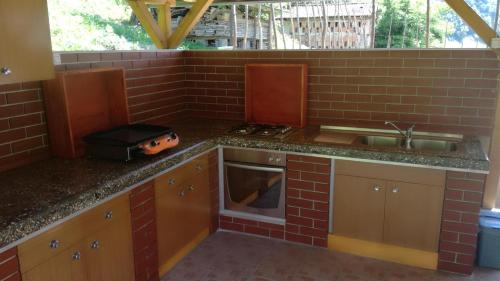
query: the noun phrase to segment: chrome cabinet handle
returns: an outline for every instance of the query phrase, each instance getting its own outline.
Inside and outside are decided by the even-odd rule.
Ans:
[[[97,240],[96,240],[92,242],[90,246],[91,249],[98,249],[100,246],[100,242]]]
[[[373,191],[378,192],[382,189],[380,186],[374,186],[373,189]]]
[[[108,211],[107,213],[106,211],[105,218],[107,220],[111,220],[113,217],[113,213],[112,211]]]
[[[281,158],[276,158],[275,162],[276,160],[276,163],[280,163],[282,161]]]
[[[274,161],[274,157],[269,157],[268,159],[268,163],[269,161],[270,163]]]
[[[194,191],[197,189],[193,186],[195,185],[190,185],[188,188],[189,191]]]
[[[6,67],[2,67],[1,69],[0,67],[0,72],[3,76],[7,76],[11,74],[12,74],[12,73],[11,69],[10,69]]]
[[[78,261],[81,259],[81,255],[80,251],[77,251],[73,253],[72,258],[73,260]]]
[[[399,191],[400,191],[398,187],[396,187],[392,189],[392,192],[395,193],[399,193]]]
[[[168,180],[168,184],[170,185],[174,185],[176,182],[175,178],[171,178]]]
[[[200,164],[196,165],[196,169],[197,171],[201,171],[203,167],[201,166],[203,165]]]
[[[183,190],[179,192],[179,197],[184,197],[186,195],[186,191],[184,190]]]
[[[50,245],[49,243],[50,248],[55,249],[59,247],[60,245],[60,241],[58,240],[54,240],[50,241]]]

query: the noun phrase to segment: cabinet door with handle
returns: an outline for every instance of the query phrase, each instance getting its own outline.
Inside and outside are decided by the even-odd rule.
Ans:
[[[202,232],[210,226],[210,200],[208,178],[208,172],[204,172],[195,176],[181,184],[173,186],[165,185],[159,182],[155,183],[157,189],[160,188],[164,189],[156,198],[157,235],[158,239],[158,250],[160,270],[160,274],[163,274],[165,270],[169,268],[169,261]],[[156,180],[163,180],[159,178]]]
[[[334,190],[333,217],[333,230],[334,234],[351,238],[381,242],[383,237],[384,208],[385,200],[385,181],[351,176],[339,175],[335,175]]]
[[[54,280],[77,281],[88,281],[85,262],[86,260],[82,255],[82,250],[85,244],[81,243],[69,248],[68,249],[49,259],[28,271],[22,275],[22,281],[50,281]]]
[[[123,216],[112,223],[86,239],[83,254],[85,255],[88,275],[91,281],[134,281],[134,270],[130,216]]]
[[[47,0],[2,0],[0,3],[0,36],[1,40],[0,49],[0,84],[19,82],[50,79],[54,76],[54,70],[50,38],[47,3]]]
[[[389,182],[387,191],[385,212],[384,235],[384,243],[406,247],[429,251],[437,252],[444,192],[444,187],[396,182]]]

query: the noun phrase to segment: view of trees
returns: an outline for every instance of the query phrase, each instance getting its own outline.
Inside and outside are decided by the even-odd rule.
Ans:
[[[53,49],[57,51],[88,50],[114,50],[153,49],[154,45],[138,22],[125,0],[48,0],[51,28]],[[377,0],[375,48],[427,48],[426,29],[426,18],[427,0]],[[480,47],[485,46],[477,36],[447,5],[443,0],[431,0],[429,35],[429,47]],[[495,22],[497,0],[466,0],[492,27]],[[203,48],[200,44],[186,41],[180,48]],[[237,11],[240,15],[244,15],[245,9],[243,5],[239,5]],[[268,21],[268,13],[262,12],[261,17],[262,21]],[[250,8],[250,18],[256,17],[256,9]],[[336,0],[354,3],[358,0]],[[295,2],[287,3],[287,8],[293,6]],[[231,6],[221,6],[220,8],[229,10]]]

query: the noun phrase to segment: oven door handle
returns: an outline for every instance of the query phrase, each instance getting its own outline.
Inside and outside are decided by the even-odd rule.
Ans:
[[[224,165],[226,166],[239,168],[252,170],[261,171],[274,172],[278,172],[282,173],[285,171],[284,168],[272,167],[263,166],[249,165],[233,163],[225,162]]]

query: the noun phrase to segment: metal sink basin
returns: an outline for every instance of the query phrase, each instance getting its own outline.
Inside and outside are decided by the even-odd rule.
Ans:
[[[402,142],[401,138],[394,137],[380,136],[362,136],[361,139],[361,143],[365,145],[380,147],[400,147]]]
[[[412,139],[412,150],[419,151],[446,152],[452,152],[457,150],[457,143],[450,141],[444,140],[422,139]],[[403,142],[402,138],[386,136],[361,136],[360,139],[360,143],[366,145],[377,147],[382,147],[403,148]]]

